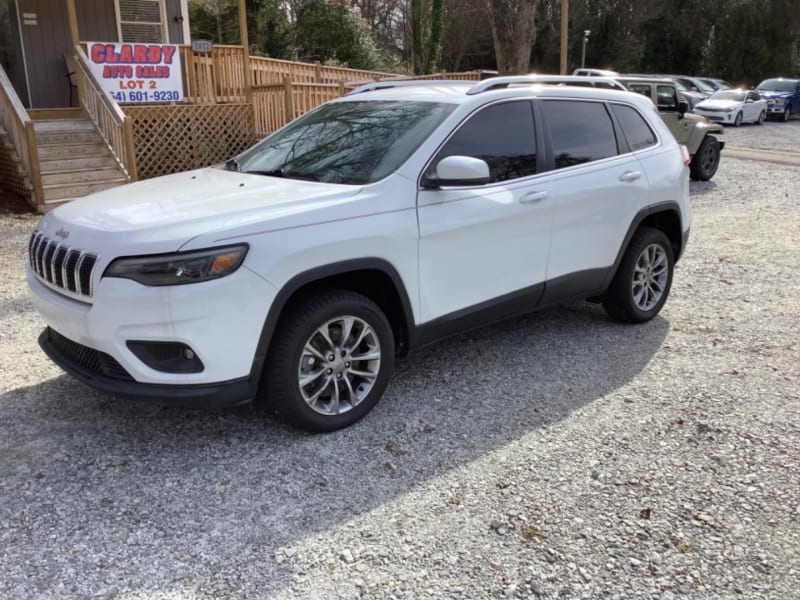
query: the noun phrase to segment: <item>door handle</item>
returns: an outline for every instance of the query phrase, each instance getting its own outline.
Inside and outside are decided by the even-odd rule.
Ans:
[[[619,176],[619,180],[623,182],[633,182],[641,177],[641,171],[627,171]]]
[[[546,191],[542,191],[538,192],[530,192],[522,196],[519,201],[521,203],[536,203],[541,201],[547,198],[548,194]]]

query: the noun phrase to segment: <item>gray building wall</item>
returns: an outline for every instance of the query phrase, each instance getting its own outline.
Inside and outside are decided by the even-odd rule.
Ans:
[[[25,77],[14,77],[18,93],[28,108],[47,108],[77,106],[77,92],[71,89],[64,56],[72,51],[66,4],[66,0],[18,0],[21,17],[27,13],[36,15],[36,19],[21,20],[21,38],[25,53],[25,61],[28,78],[28,90],[25,90]],[[80,41],[119,42],[115,4],[114,0],[75,0]],[[170,43],[183,44],[183,25],[175,17],[189,18],[181,12],[181,0],[165,0],[166,24]],[[30,92],[29,101],[24,100],[28,95],[26,91]],[[11,26],[16,28],[17,24],[12,21]]]

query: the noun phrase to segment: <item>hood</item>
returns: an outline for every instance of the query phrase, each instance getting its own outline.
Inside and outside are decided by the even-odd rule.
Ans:
[[[49,237],[61,238],[66,243],[80,240],[82,246],[92,245],[82,239],[89,238],[101,245],[110,237],[133,244],[146,243],[161,247],[163,251],[174,250],[193,238],[206,233],[228,231],[257,222],[302,214],[310,209],[333,203],[358,194],[362,188],[358,186],[323,183],[248,174],[216,168],[206,168],[143,181],[99,192],[58,207],[42,219],[39,230]]]
[[[790,92],[773,91],[763,90],[759,90],[755,90],[765,99],[784,99],[789,98],[793,94]]]

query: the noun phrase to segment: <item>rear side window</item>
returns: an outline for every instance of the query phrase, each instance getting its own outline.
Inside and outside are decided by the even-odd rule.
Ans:
[[[490,182],[498,182],[528,176],[536,173],[536,147],[532,105],[527,100],[494,105],[486,108],[473,115],[455,133],[441,150],[434,161],[434,165],[445,157],[457,155],[479,158],[487,162],[490,170]]]
[[[659,111],[677,111],[678,106],[678,102],[676,90],[671,86],[658,85],[657,88],[657,106]]]
[[[622,129],[630,150],[635,151],[654,145],[656,142],[656,137],[652,130],[645,120],[636,110],[631,107],[617,104],[612,104],[612,110]]]
[[[543,116],[549,129],[556,169],[563,168],[617,155],[617,143],[613,125],[610,117],[602,103],[565,100],[547,100],[542,102]]]
[[[641,84],[631,83],[627,86],[630,91],[641,94],[649,98],[651,97],[650,85],[645,84]]]

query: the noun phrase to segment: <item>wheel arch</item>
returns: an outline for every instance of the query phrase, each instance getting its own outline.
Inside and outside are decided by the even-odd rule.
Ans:
[[[684,244],[684,238],[679,204],[674,201],[668,201],[644,208],[637,213],[631,223],[620,247],[613,266],[609,271],[609,275],[604,287],[609,286],[636,231],[642,227],[652,227],[663,231],[671,242],[674,261],[677,262],[682,253]]]
[[[313,268],[293,277],[280,289],[271,306],[264,322],[251,369],[251,383],[257,391],[262,371],[276,327],[282,315],[294,299],[301,295],[312,293],[316,290],[333,288],[346,289],[362,294],[376,303],[387,316],[395,338],[396,354],[401,355],[406,354],[413,341],[411,337],[414,331],[413,313],[405,286],[399,273],[388,261],[378,258],[364,258],[339,262]]]

